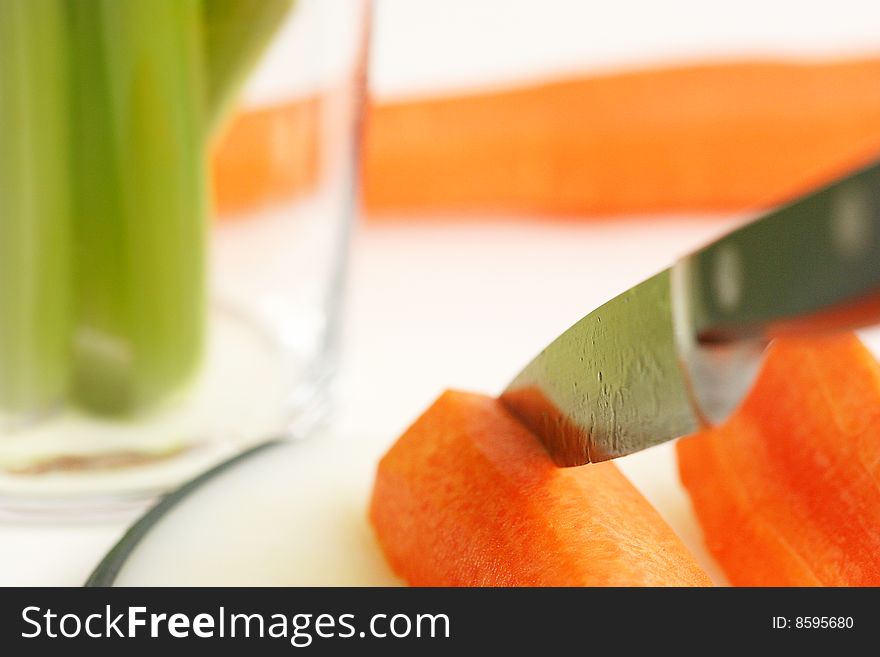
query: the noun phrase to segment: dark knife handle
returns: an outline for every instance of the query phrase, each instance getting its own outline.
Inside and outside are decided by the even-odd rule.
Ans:
[[[686,307],[691,330],[698,343],[721,343],[744,338],[770,338],[781,334],[826,331],[856,328],[880,321],[880,166],[878,162],[857,171],[813,193],[779,209],[729,234],[679,263],[679,297]]]

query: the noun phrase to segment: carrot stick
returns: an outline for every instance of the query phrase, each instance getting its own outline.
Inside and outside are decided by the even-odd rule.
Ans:
[[[215,149],[212,161],[214,203],[219,215],[225,218],[239,218],[245,213],[274,203],[286,201],[311,191],[317,183],[319,171],[319,123],[321,107],[319,98],[315,97],[276,106],[251,110],[238,116],[223,136],[219,147]]]
[[[734,585],[787,586],[799,585],[880,586],[880,366],[855,336],[847,335],[814,340],[780,339],[772,346],[754,390],[733,417],[721,427],[679,441],[677,447],[681,479],[688,490],[705,535],[706,543]]]
[[[683,211],[731,211],[776,203],[880,153],[880,58],[826,63],[742,62],[664,69],[567,80],[499,92],[373,106],[368,119],[364,169],[364,203],[369,214],[380,215],[451,212],[534,213],[549,215],[605,215]]]
[[[737,62],[578,78],[499,92],[394,103],[375,103],[369,108],[364,157],[364,203],[368,214],[388,217],[403,214],[467,212],[588,216],[683,211],[734,211],[776,204],[880,153],[880,58],[823,63]],[[239,214],[266,203],[293,198],[314,186],[318,176],[311,151],[318,149],[317,98],[262,108],[241,115],[217,147],[214,159],[218,214]],[[273,143],[278,130],[301,141],[282,158]]]
[[[566,469],[556,467],[537,439],[493,398],[452,391],[444,393],[401,437],[380,462],[369,514],[385,554],[394,570],[411,585],[458,586],[632,586],[639,585],[668,586],[710,585],[709,579],[659,515],[611,462]]]
[[[561,216],[586,216],[689,211],[728,212],[777,204],[880,154],[880,58],[822,63],[744,62],[652,70],[562,81],[485,94],[371,105],[368,114],[363,166],[365,210],[374,216],[450,213],[530,213]],[[317,181],[318,99],[308,99],[255,110],[241,115],[214,151],[217,208],[220,215],[240,214],[269,202],[290,199],[312,188]],[[287,147],[286,157],[273,143],[280,129],[283,141],[295,134],[300,141]]]

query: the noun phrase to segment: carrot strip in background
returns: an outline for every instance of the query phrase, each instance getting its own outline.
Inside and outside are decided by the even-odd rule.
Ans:
[[[814,340],[781,339],[772,345],[755,388],[736,414],[722,426],[682,440],[677,445],[680,474],[704,531],[706,543],[734,585],[777,586],[810,585],[880,585],[880,368],[871,353],[852,334]]]
[[[880,153],[880,59],[826,63],[744,62],[652,70],[555,82],[503,92],[374,106],[368,125],[364,169],[366,210],[371,214],[466,211],[584,215],[681,211],[732,211],[780,201]]]
[[[660,516],[611,462],[566,469],[556,467],[537,439],[493,398],[460,392],[446,392],[409,428],[380,462],[371,502],[370,517],[386,556],[394,570],[411,585],[462,586],[711,585],[710,580]]]
[[[319,134],[321,103],[320,98],[315,97],[251,110],[237,116],[214,149],[212,163],[214,202],[217,214],[225,219],[239,218],[246,213],[274,203],[291,200],[312,191],[317,183],[320,169]]]
[[[465,212],[591,216],[686,211],[728,212],[776,204],[880,154],[880,58],[818,63],[740,62],[662,69],[580,78],[491,93],[373,105],[369,108],[364,148],[364,204],[368,215],[383,216]],[[240,115],[214,152],[214,175],[218,214],[238,214],[275,201],[293,198],[314,188],[319,175],[319,100],[313,98],[250,111]]]

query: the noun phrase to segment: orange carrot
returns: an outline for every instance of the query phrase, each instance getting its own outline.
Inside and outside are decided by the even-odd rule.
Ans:
[[[311,191],[316,184],[319,174],[319,131],[320,101],[317,97],[248,111],[238,115],[214,149],[212,164],[215,209],[219,217],[234,218],[277,202],[286,201]]]
[[[679,211],[734,211],[776,204],[880,154],[880,58],[826,63],[743,62],[664,69],[581,78],[492,93],[374,105],[369,108],[363,165],[365,209],[372,215],[467,212],[496,212],[586,216]],[[319,100],[313,99],[254,110],[240,115],[214,151],[214,176],[218,213],[223,216],[239,214],[275,201],[290,199],[313,188],[319,175]]]
[[[382,547],[393,569],[411,585],[463,586],[710,585],[710,581],[665,522],[611,462],[568,469],[557,468],[533,434],[511,416],[497,400],[474,394],[447,391],[404,434],[380,462],[369,513]]]
[[[651,70],[549,83],[501,92],[373,106],[368,121],[364,169],[364,200],[370,214],[406,214],[452,211],[534,213],[553,215],[601,215],[679,211],[730,211],[776,203],[880,153],[880,59],[824,63],[743,62]]]
[[[880,585],[880,366],[854,335],[813,340],[781,339],[773,344],[754,390],[733,417],[721,427],[679,441],[677,447],[681,478],[690,494],[708,546],[733,584],[782,586],[801,585]]]

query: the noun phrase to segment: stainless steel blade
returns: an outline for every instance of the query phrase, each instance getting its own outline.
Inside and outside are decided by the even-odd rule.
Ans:
[[[567,466],[611,459],[692,432],[700,425],[691,401],[689,387],[678,358],[674,321],[670,270],[665,270],[608,302],[582,319],[553,342],[520,373],[501,396],[502,402],[543,440],[557,463]]]

